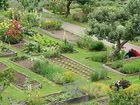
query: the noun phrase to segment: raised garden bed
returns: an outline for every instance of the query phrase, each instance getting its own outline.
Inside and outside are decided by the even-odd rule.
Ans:
[[[71,97],[67,92],[63,92],[51,94],[44,97],[46,101],[47,103],[48,101],[48,105],[61,105],[72,104],[76,103],[85,102],[89,100],[89,96],[85,93],[79,91],[78,95],[77,96],[75,92],[75,96],[73,96]]]
[[[140,58],[130,58],[132,59],[128,59],[120,61],[112,62],[107,64],[103,64],[103,67],[107,69],[108,70],[112,71],[123,76],[128,76],[139,75],[140,73]]]
[[[33,66],[33,64],[31,60],[27,57],[23,56],[24,57],[20,57],[12,58],[11,60],[18,65],[26,68],[31,69]]]
[[[41,88],[41,84],[34,80],[32,80],[28,82],[28,79],[26,75],[25,77],[25,75],[18,72],[15,72],[15,79],[14,83],[18,88],[23,89],[31,88],[32,89],[36,89]]]
[[[74,43],[79,39],[79,37],[67,31],[63,30],[46,30],[54,35],[52,36],[58,39],[64,40],[66,38],[69,42]]]

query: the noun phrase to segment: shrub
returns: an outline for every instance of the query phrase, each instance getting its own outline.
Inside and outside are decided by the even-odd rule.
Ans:
[[[20,19],[21,17],[20,21],[23,27],[25,27],[25,30],[32,28],[30,27],[35,27],[39,26],[40,17],[37,12],[25,12],[27,11],[20,13]]]
[[[109,105],[139,105],[140,103],[140,99],[139,101],[140,97],[140,86],[138,85],[132,85],[128,88],[123,90],[117,91],[113,91],[109,92]]]
[[[137,65],[137,63],[135,64],[136,63],[129,64],[131,63],[127,64],[123,65],[123,66],[120,71],[127,74],[135,73],[140,72],[140,65]]]
[[[33,72],[40,74],[43,74],[43,71],[42,70],[46,68],[46,65],[48,65],[48,61],[41,59],[43,60],[37,60],[39,59],[33,61],[33,69],[32,67]]]
[[[15,20],[11,20],[9,21],[5,21],[0,23],[0,37],[2,41],[13,44],[19,43],[22,39],[23,38],[21,32],[21,27],[19,22]]]
[[[53,81],[58,84],[62,84],[65,83],[64,77],[62,73],[55,73],[54,77],[52,78],[52,82]]]
[[[91,37],[85,36],[84,37],[77,40],[77,42],[76,42],[78,47],[81,48],[85,48],[91,51],[102,51],[106,50],[106,48],[104,44],[102,42],[98,41],[93,41],[93,39]]]
[[[24,52],[29,54],[38,53],[42,53],[43,51],[43,50],[40,45],[39,43],[35,42],[30,42],[26,44],[23,50]]]
[[[88,94],[89,96],[89,98],[99,98],[99,97],[107,95],[108,91],[110,90],[109,87],[101,83],[95,83],[91,84],[83,86],[79,89],[82,89],[80,90]]]
[[[87,16],[82,12],[80,12],[72,14],[72,19],[76,21],[83,22],[87,22],[88,20]]]
[[[91,60],[97,62],[105,62],[103,63],[107,62],[108,57],[108,53],[106,52],[100,52],[102,53],[97,53],[93,55],[92,54]]]
[[[74,73],[70,71],[68,71],[64,73],[64,79],[65,83],[69,83],[74,81]]]
[[[59,30],[60,30],[62,26],[62,22],[61,21],[53,20],[48,20],[50,21],[41,22],[41,27],[45,29]]]
[[[101,42],[100,41],[96,41],[92,43],[90,43],[89,48],[90,51],[102,51],[106,50],[106,49],[105,45]]]
[[[93,41],[90,37],[86,36],[84,36],[84,37],[77,40],[77,42],[76,42],[78,47],[81,48],[87,48],[88,49],[89,48],[89,44],[92,43],[93,43]]]
[[[65,42],[61,44],[60,48],[60,52],[63,53],[70,53],[74,52],[74,46],[66,40],[63,41]]]
[[[101,71],[99,72],[95,72],[91,74],[91,81],[98,81],[104,79],[108,78],[107,77],[107,72],[105,71]]]
[[[45,57],[50,58],[55,57],[59,57],[60,55],[60,51],[56,49],[57,50],[47,50],[44,54]]]
[[[29,94],[26,100],[26,104],[29,105],[44,105],[45,103],[45,101],[43,97],[36,91],[32,91],[30,92],[29,93]]]
[[[113,69],[117,69],[123,67],[123,62],[119,61],[112,63],[111,66]]]

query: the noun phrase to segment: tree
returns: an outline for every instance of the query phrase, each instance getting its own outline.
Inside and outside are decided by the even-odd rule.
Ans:
[[[107,8],[103,8],[96,12],[90,14],[89,17],[89,22],[90,28],[89,33],[90,35],[94,35],[101,38],[106,39],[112,42],[116,43],[116,45],[115,50],[111,53],[110,58],[113,59],[120,51],[123,46],[128,42],[134,40],[135,37],[140,36],[140,4],[140,0],[131,0],[127,5],[127,6],[117,10],[118,11],[111,10]]]
[[[83,5],[90,2],[90,0],[66,0],[66,16],[67,18],[70,13],[70,7],[73,1],[74,3],[74,1],[81,5]]]
[[[41,0],[16,0],[21,3],[24,8],[25,9],[29,11],[30,13],[30,11],[34,11],[36,8],[38,11],[39,7],[38,9],[39,5],[39,2],[40,4]]]
[[[0,9],[5,9],[3,10],[7,9],[8,5],[8,0],[0,0]]]

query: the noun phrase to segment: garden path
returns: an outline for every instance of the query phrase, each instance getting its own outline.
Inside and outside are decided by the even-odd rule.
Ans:
[[[70,23],[66,22],[63,21],[63,26],[62,26],[64,30],[65,30],[79,36],[84,36],[86,33],[86,28]],[[129,43],[128,43],[124,45],[124,50],[127,51],[128,51],[133,48],[134,49],[140,52],[140,47]],[[112,47],[114,44],[109,42],[106,40],[102,40],[103,43],[108,46]],[[43,11],[49,13],[50,14],[54,14],[49,11],[44,9]],[[95,40],[98,40],[98,38],[94,36],[91,37]],[[48,19],[47,17],[46,19]]]

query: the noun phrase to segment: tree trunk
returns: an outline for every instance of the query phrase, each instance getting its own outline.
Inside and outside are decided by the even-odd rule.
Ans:
[[[70,6],[72,2],[72,0],[68,0],[67,2],[66,9],[66,16],[67,18],[70,13]]]
[[[117,44],[115,50],[111,53],[109,57],[110,59],[114,59],[121,50],[121,49],[124,45],[125,44],[129,41],[126,41],[126,40],[121,43],[120,39],[119,41],[118,39]]]

